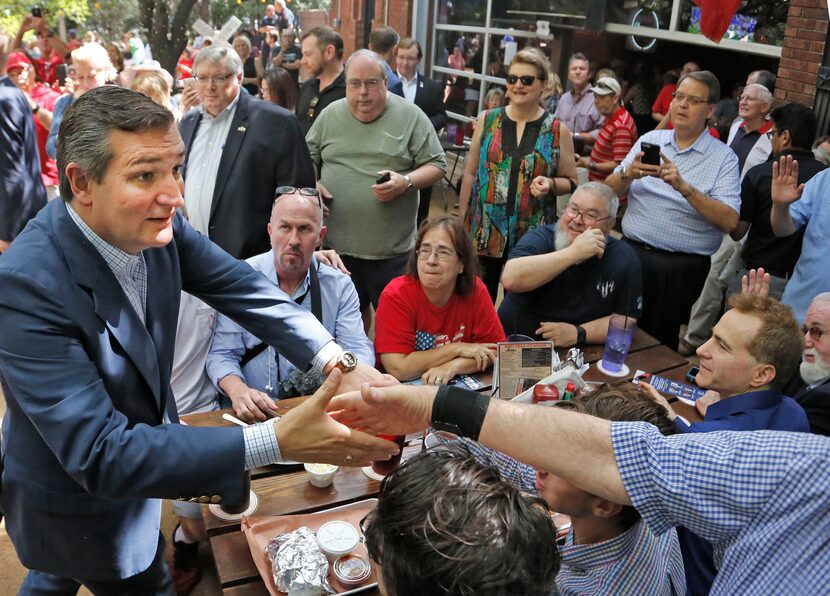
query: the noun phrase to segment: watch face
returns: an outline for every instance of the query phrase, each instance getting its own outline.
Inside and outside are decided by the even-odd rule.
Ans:
[[[346,370],[351,370],[355,368],[358,364],[358,360],[354,353],[349,351],[345,351],[341,354],[340,361],[344,366]]]

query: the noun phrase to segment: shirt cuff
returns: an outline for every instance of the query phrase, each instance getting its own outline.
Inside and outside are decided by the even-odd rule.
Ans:
[[[342,347],[337,344],[333,339],[326,344],[316,353],[311,362],[311,368],[322,373],[326,364],[344,351]]]
[[[245,471],[282,461],[282,458],[274,427],[275,421],[269,421],[247,426],[243,430],[245,450]]]

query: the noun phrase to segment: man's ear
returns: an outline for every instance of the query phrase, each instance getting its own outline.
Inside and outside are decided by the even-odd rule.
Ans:
[[[70,162],[65,168],[65,173],[73,194],[73,200],[84,206],[91,206],[92,202],[91,197],[91,186],[93,182],[91,178],[81,167],[77,162]]]
[[[592,513],[595,517],[604,518],[609,518],[617,515],[622,511],[623,505],[618,504],[602,498],[596,497],[592,505]]]
[[[327,232],[327,228],[326,226],[322,226],[319,231],[318,246],[321,246]]]
[[[750,384],[751,387],[761,387],[772,383],[776,376],[776,370],[773,364],[758,364],[753,367],[753,372]]]

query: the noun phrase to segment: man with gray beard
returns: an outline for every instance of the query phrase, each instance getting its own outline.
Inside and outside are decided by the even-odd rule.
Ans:
[[[558,348],[603,343],[606,338],[609,317],[613,314],[621,314],[637,319],[642,314],[642,274],[639,259],[630,246],[609,236],[614,224],[619,202],[615,193],[606,184],[590,181],[575,190],[559,222],[529,231],[511,252],[500,279],[506,294],[498,313],[506,334],[521,334],[534,338],[554,341]]]
[[[800,375],[806,386],[794,395],[794,399],[799,403],[806,412],[812,433],[830,436],[830,291],[816,295],[805,314],[804,324],[802,328],[805,336],[805,346],[800,367]]]

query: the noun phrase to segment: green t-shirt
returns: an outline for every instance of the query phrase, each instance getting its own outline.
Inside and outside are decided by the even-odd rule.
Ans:
[[[403,194],[388,202],[380,202],[371,191],[380,170],[391,170],[404,175],[428,163],[446,171],[446,157],[439,140],[428,118],[420,108],[393,94],[389,94],[385,111],[372,123],[362,123],[351,114],[346,99],[337,100],[320,113],[306,137],[312,159],[320,170],[321,181],[334,197],[328,204],[326,244],[343,254],[366,259],[384,259],[403,254],[413,249],[415,245],[418,191],[414,190]]]

